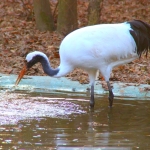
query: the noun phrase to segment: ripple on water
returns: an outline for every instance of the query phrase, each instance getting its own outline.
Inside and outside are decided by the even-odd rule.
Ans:
[[[72,101],[65,100],[64,98],[54,98],[56,99],[45,97],[29,97],[29,96],[24,94],[8,93],[1,93],[0,106],[0,120],[1,120],[0,124],[16,124],[19,120],[30,119],[35,119],[39,117],[45,117],[60,118],[64,119],[69,117],[69,115],[74,114],[80,114],[85,113],[80,105],[76,104]]]

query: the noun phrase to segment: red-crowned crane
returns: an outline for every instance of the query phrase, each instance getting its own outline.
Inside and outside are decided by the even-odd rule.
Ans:
[[[114,97],[109,81],[110,75],[113,67],[128,63],[141,56],[142,53],[144,52],[148,53],[150,45],[150,25],[142,21],[138,20],[134,20],[126,22],[115,24],[104,24],[84,27],[76,30],[66,36],[61,43],[59,52],[60,56],[60,66],[54,70],[51,66],[48,58],[43,52],[36,51],[29,53],[26,57],[26,64],[16,80],[16,85],[19,83],[25,72],[35,64],[39,62],[41,63],[44,71],[48,75],[56,78],[64,76],[78,67],[84,69],[88,73],[91,87],[91,91],[90,106],[93,107],[95,103],[94,98],[94,84],[97,73],[99,70],[104,77],[108,87],[109,91],[109,106],[112,106]]]

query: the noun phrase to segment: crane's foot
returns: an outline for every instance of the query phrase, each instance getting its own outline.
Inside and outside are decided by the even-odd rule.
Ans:
[[[109,106],[112,107],[114,98],[114,95],[112,91],[109,91],[109,98],[108,96],[109,102]]]
[[[91,95],[90,104],[90,108],[94,108],[95,103],[94,96],[94,85],[92,85],[91,88]]]
[[[94,108],[95,103],[94,99],[91,99],[90,102],[90,108]]]

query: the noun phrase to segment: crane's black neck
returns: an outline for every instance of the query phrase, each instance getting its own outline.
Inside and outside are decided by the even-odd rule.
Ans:
[[[47,75],[52,76],[58,75],[56,74],[59,72],[59,68],[53,69],[50,65],[49,61],[45,60],[47,59],[42,59],[41,63],[44,71]]]
[[[48,75],[50,76],[54,76],[57,75],[58,71],[59,73],[59,68],[54,69],[52,68],[48,59],[49,58],[39,55],[37,55],[33,57],[32,60],[30,60],[27,64],[27,68],[30,68],[34,65],[39,62],[42,64],[43,71]]]

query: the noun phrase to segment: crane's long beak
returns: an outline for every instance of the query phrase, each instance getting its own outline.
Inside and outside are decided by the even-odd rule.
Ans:
[[[19,74],[17,79],[15,83],[15,87],[16,86],[18,85],[20,81],[23,77],[27,70],[27,69],[26,65],[25,65]]]

